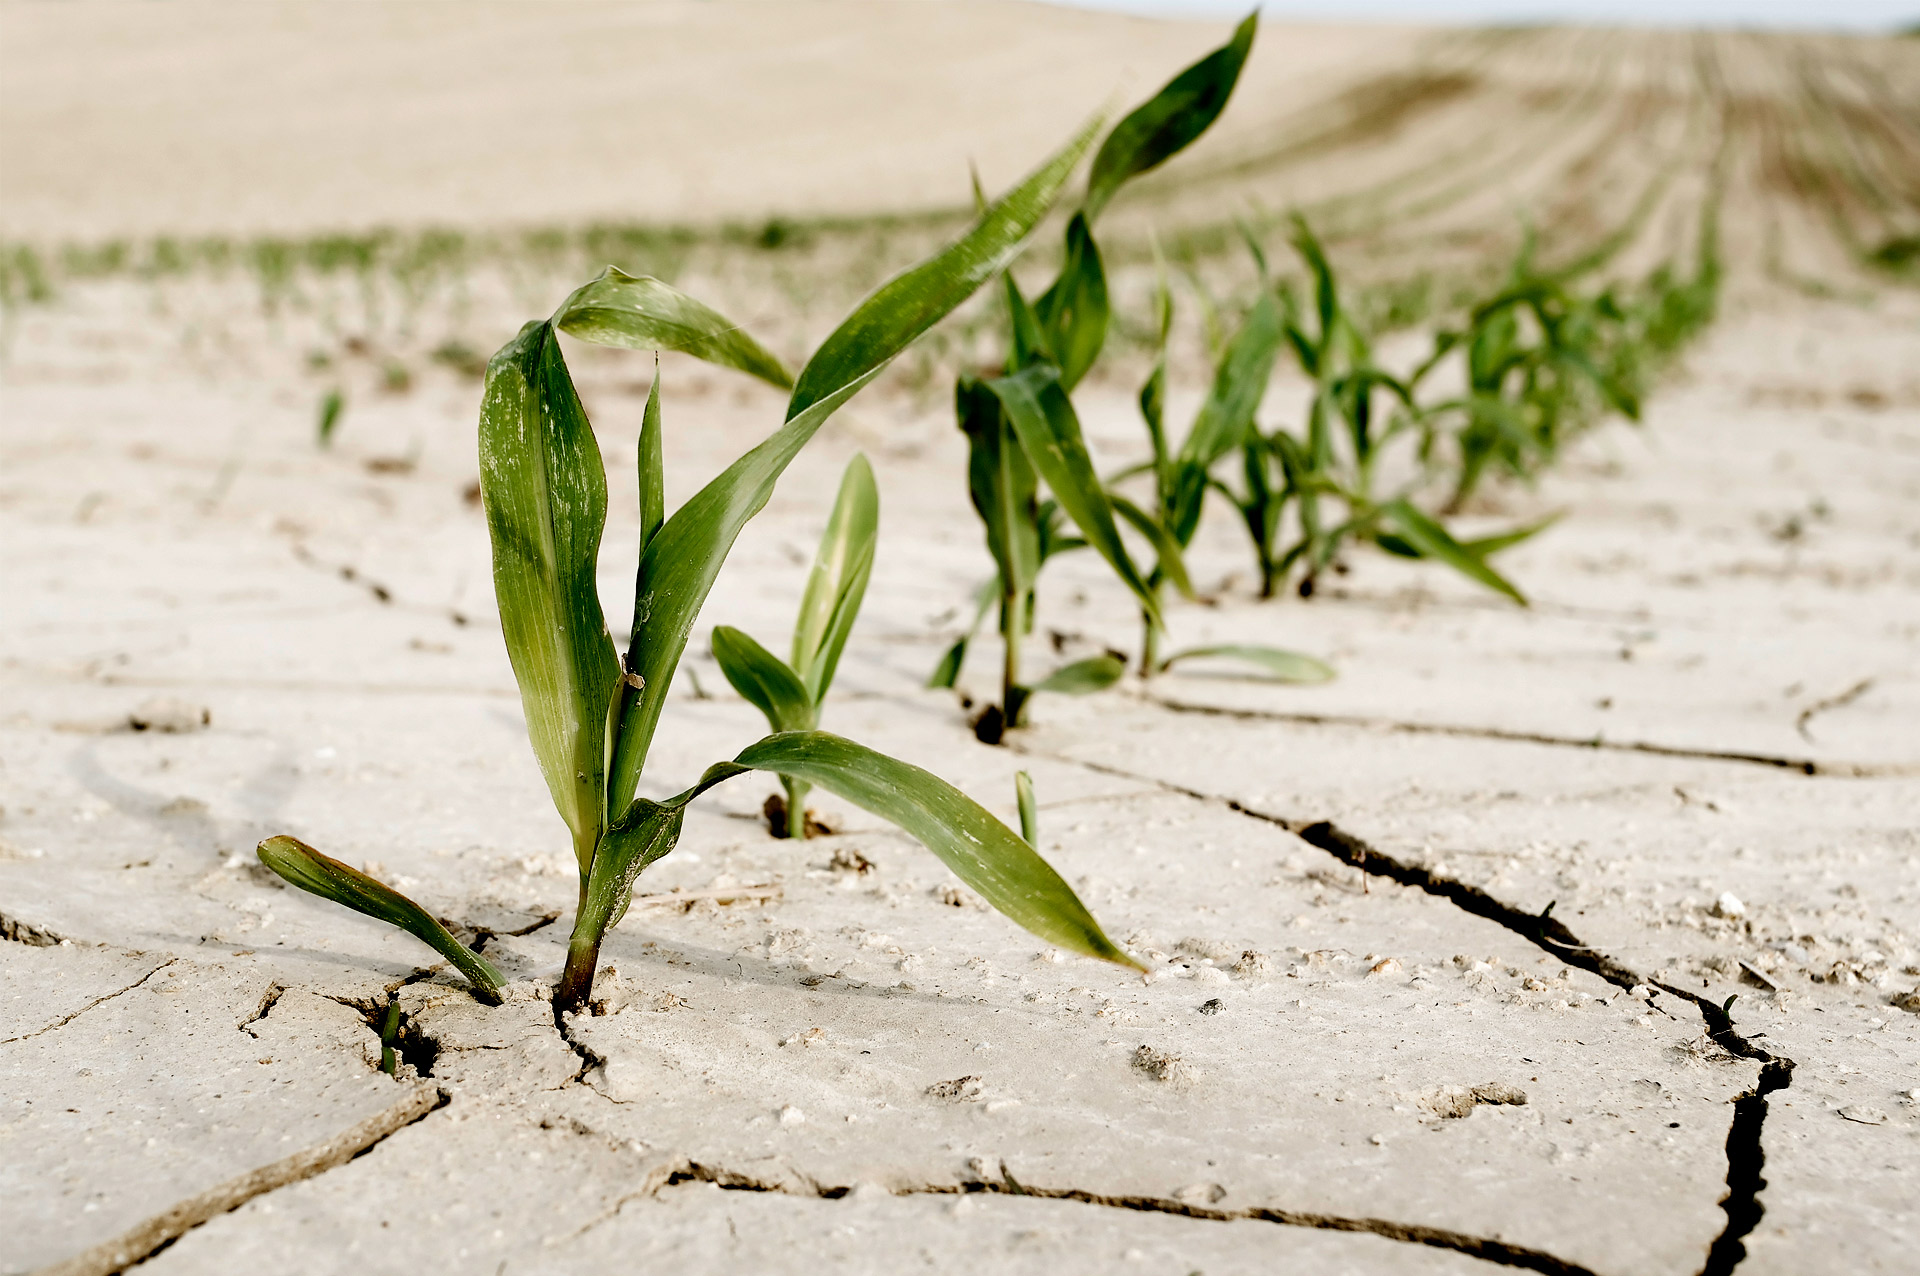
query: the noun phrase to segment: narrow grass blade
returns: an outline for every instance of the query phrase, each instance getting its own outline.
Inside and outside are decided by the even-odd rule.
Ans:
[[[1126,553],[1115,523],[1112,505],[1087,452],[1076,414],[1052,367],[1040,365],[1015,375],[985,383],[1001,404],[1022,448],[1061,506],[1091,544],[1105,558],[1157,623],[1159,616],[1158,598]]]
[[[260,842],[256,853],[263,864],[294,886],[404,930],[428,944],[460,970],[486,1000],[497,1003],[505,978],[489,961],[460,944],[438,920],[405,895],[291,837],[282,835]]]
[[[1037,849],[1038,837],[1038,826],[1037,809],[1031,777],[1026,771],[1020,771],[1015,774],[1016,799],[1022,836],[1029,846]]]
[[[716,626],[712,635],[712,652],[730,684],[767,716],[771,729],[778,731],[811,729],[815,724],[817,709],[807,689],[792,669],[744,632],[729,626]]]
[[[1563,513],[1557,512],[1533,523],[1490,536],[1460,542],[1462,549],[1482,560],[1493,554],[1523,542],[1555,524],[1563,517]]]
[[[801,778],[892,822],[927,846],[965,883],[999,911],[1030,932],[1062,948],[1137,969],[1140,965],[1110,940],[1064,880],[1024,840],[966,795],[927,771],[824,731],[773,734],[737,755],[734,765]]]
[[[1124,182],[1161,164],[1198,138],[1218,117],[1228,101],[1251,47],[1257,26],[1257,11],[1239,25],[1229,43],[1193,64],[1164,86],[1154,97],[1123,119],[1103,142],[1092,167],[1084,209],[1089,220],[1094,220]]]
[[[1185,599],[1194,600],[1196,594],[1184,565],[1182,547],[1172,533],[1153,517],[1129,499],[1116,493],[1110,493],[1109,498],[1115,511],[1145,536],[1155,551],[1158,571]]]
[[[879,499],[871,468],[864,455],[857,454],[847,466],[803,595],[794,632],[791,669],[799,675],[812,702],[818,705],[831,684],[837,663],[860,609],[871,572],[877,538]]]
[[[1046,332],[1048,345],[1059,368],[1062,384],[1069,392],[1092,366],[1103,346],[1109,322],[1110,305],[1102,261],[1084,215],[1076,213],[1066,230],[1066,253],[1060,276],[1034,303],[1033,311]]]
[[[1185,649],[1166,657],[1159,667],[1163,671],[1182,661],[1212,658],[1232,660],[1258,668],[1272,680],[1286,683],[1315,684],[1330,681],[1336,676],[1334,669],[1324,662],[1310,656],[1281,649],[1255,645],[1226,644]]]
[[[791,389],[792,377],[782,363],[741,328],[705,304],[652,277],[634,277],[610,265],[600,276],[572,293],[554,314],[553,325],[571,336],[597,344],[633,349],[678,350],[714,364],[736,369],[783,389]]]
[[[1263,292],[1220,358],[1209,393],[1179,454],[1180,463],[1205,470],[1242,442],[1264,397],[1284,334],[1283,316],[1271,292]]]
[[[1124,662],[1109,654],[1103,654],[1073,662],[1058,669],[1030,688],[1029,691],[1076,695],[1091,694],[1105,689],[1117,683],[1126,671]]]
[[[317,442],[322,449],[329,448],[333,436],[344,412],[345,402],[343,392],[337,387],[333,387],[323,397],[319,406],[317,424]]]
[[[881,366],[1006,267],[1017,254],[1026,237],[1048,211],[1090,145],[1098,124],[1096,119],[1011,192],[989,208],[967,235],[945,250],[882,286],[825,340],[799,375],[787,412],[790,420]]]
[[[1519,590],[1477,556],[1459,543],[1439,524],[1402,499],[1397,499],[1381,507],[1382,512],[1396,527],[1400,536],[1423,556],[1442,562],[1471,579],[1511,598],[1525,607],[1527,600]]]
[[[638,501],[641,523],[641,530],[638,549],[642,552],[664,522],[664,484],[663,431],[660,404],[660,370],[656,356],[655,370],[643,416],[637,455],[638,483]]]
[[[970,644],[1001,594],[1000,578],[996,575],[981,585],[975,592],[975,612],[969,628],[943,655],[926,684],[930,689],[952,689],[956,684]]]
[[[516,675],[532,745],[557,808],[573,833],[576,854],[584,873],[604,823],[607,716],[620,682],[619,665],[596,591],[596,561],[606,514],[605,476],[600,453],[549,323],[533,322],[489,362],[479,425],[481,487],[492,545],[494,582],[506,645]]]

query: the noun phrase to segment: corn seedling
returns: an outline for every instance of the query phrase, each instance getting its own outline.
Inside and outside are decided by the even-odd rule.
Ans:
[[[995,562],[1003,657],[1000,703],[987,709],[976,722],[976,734],[989,742],[1021,723],[1033,691],[1091,691],[1110,685],[1125,672],[1122,662],[1108,654],[1077,663],[1030,687],[1022,681],[1021,645],[1032,626],[1038,575],[1049,556],[1084,546],[1095,548],[1134,594],[1153,625],[1161,623],[1158,590],[1134,563],[1119,534],[1114,504],[1094,469],[1069,395],[1102,351],[1110,319],[1107,281],[1092,227],[1125,182],[1164,163],[1203,134],[1223,111],[1247,57],[1257,28],[1257,14],[1241,22],[1230,41],[1180,73],[1109,132],[1095,158],[1081,205],[1067,225],[1061,273],[1031,304],[1009,272],[1002,277],[1009,329],[1008,356],[998,377],[963,376],[956,387],[956,417],[969,442],[969,491]],[[1143,525],[1167,576],[1185,584],[1176,544]],[[952,686],[967,649],[964,637],[935,670],[933,685]]]
[[[675,848],[687,804],[718,783],[755,769],[818,786],[894,823],[926,845],[966,884],[1019,925],[1065,949],[1133,966],[1063,880],[1019,836],[962,793],[926,771],[820,730],[777,731],[706,771],[694,785],[661,802],[636,795],[644,762],[697,614],[741,529],[766,503],[781,473],[828,418],[922,333],[1008,266],[1092,143],[1090,126],[982,216],[959,241],[879,288],[832,333],[791,381],[782,364],[734,323],[658,280],[609,270],[568,297],[550,319],[529,322],[489,363],[480,417],[481,487],[493,549],[496,596],[534,752],[558,811],[570,830],[580,875],[579,903],[554,1004],[560,1014],[587,1001],[604,935],[625,914],[638,873]],[[792,389],[784,423],[668,517],[664,511],[660,383],[656,376],[641,426],[639,456],[640,545],[631,636],[624,658],[615,651],[597,592],[594,572],[607,506],[600,452],[559,346],[559,333],[599,344],[638,349],[671,348]],[[260,858],[294,885],[404,928],[435,947],[489,999],[499,997],[501,974],[406,897],[289,837],[263,842]]]
[[[771,731],[804,731],[818,728],[821,707],[863,600],[871,571],[878,531],[879,500],[869,462],[857,454],[847,467],[803,594],[793,633],[791,664],[782,661],[744,632],[724,625],[714,628],[711,643],[713,655],[736,690],[765,714]],[[809,786],[800,779],[783,775],[784,817],[775,821],[775,836],[804,838],[809,834],[805,802]]]

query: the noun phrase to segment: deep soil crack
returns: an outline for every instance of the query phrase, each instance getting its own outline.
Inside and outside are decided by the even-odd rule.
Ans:
[[[1765,1187],[1763,1138],[1769,1095],[1790,1086],[1795,1062],[1759,1047],[1736,1031],[1725,1008],[1695,993],[1648,977],[1586,944],[1548,910],[1536,914],[1514,907],[1476,887],[1376,850],[1361,839],[1324,820],[1300,820],[1262,811],[1240,801],[1107,765],[1051,753],[1042,756],[1101,774],[1146,784],[1205,803],[1220,805],[1237,813],[1280,828],[1357,869],[1439,897],[1469,913],[1500,925],[1570,966],[1585,970],[1619,987],[1651,986],[1693,1005],[1701,1015],[1710,1038],[1729,1054],[1762,1064],[1755,1087],[1736,1098],[1726,1146],[1728,1191],[1721,1203],[1728,1222],[1712,1243],[1700,1276],[1728,1276],[1746,1256],[1744,1238],[1754,1230],[1765,1210],[1758,1197]]]

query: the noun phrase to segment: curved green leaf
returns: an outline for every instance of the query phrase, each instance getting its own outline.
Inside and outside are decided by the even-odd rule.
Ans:
[[[296,887],[409,932],[439,952],[467,977],[486,1000],[497,1002],[506,978],[483,957],[460,944],[439,921],[404,894],[284,834],[261,841],[256,853],[263,864]]]
[[[1522,542],[1557,523],[1563,516],[1563,512],[1557,512],[1529,524],[1523,525],[1505,532],[1461,542],[1461,548],[1475,557],[1483,560],[1489,556]]]
[[[803,594],[794,632],[791,669],[799,675],[813,704],[823,701],[842,651],[859,612],[871,572],[877,537],[879,498],[870,465],[863,454],[856,454],[847,466]]]
[[[1242,442],[1265,395],[1284,335],[1284,319],[1271,291],[1263,291],[1219,359],[1209,392],[1179,453],[1179,462],[1205,470]]]
[[[790,389],[794,381],[783,364],[742,329],[703,303],[654,278],[631,276],[609,265],[600,276],[571,293],[555,313],[552,323],[568,335],[601,345],[633,349],[678,350],[717,365],[734,368],[783,389]]]
[[[664,523],[664,484],[663,431],[659,398],[660,372],[658,358],[656,354],[655,370],[643,416],[637,451],[638,499],[641,527],[638,548],[643,553],[647,543]]]
[[[724,675],[737,691],[766,715],[771,729],[777,731],[812,729],[816,721],[816,708],[806,688],[791,668],[742,631],[729,626],[716,626],[712,634],[712,652]]]
[[[1423,556],[1442,562],[1471,579],[1511,598],[1524,607],[1528,601],[1522,593],[1478,556],[1456,541],[1443,527],[1402,498],[1389,502],[1381,507],[1381,512],[1393,522],[1402,538]]]
[[[519,687],[531,742],[557,808],[571,830],[583,873],[603,827],[608,712],[621,681],[619,664],[602,612],[594,576],[607,507],[604,468],[592,430],[574,389],[550,322],[532,322],[489,361],[479,424],[480,481],[492,547],[494,582],[505,641]]]
[[[1159,665],[1162,671],[1169,669],[1177,662],[1206,658],[1229,659],[1252,665],[1262,670],[1275,681],[1306,684],[1324,683],[1336,677],[1333,667],[1313,657],[1281,649],[1254,645],[1225,644],[1185,649],[1169,656]]]
[[[1151,99],[1122,120],[1102,144],[1092,167],[1084,208],[1089,220],[1095,218],[1124,182],[1159,165],[1197,139],[1217,119],[1231,95],[1254,40],[1258,17],[1257,10],[1239,24],[1230,42],[1182,71]]]
[[[1125,673],[1125,663],[1113,655],[1103,653],[1062,666],[1028,690],[1035,692],[1043,691],[1060,694],[1083,695],[1095,693],[1114,685]]]
[[[993,605],[1001,597],[1002,587],[997,574],[975,590],[975,612],[972,622],[964,634],[946,651],[930,676],[926,685],[934,689],[952,689],[955,685],[966,657],[969,646]]]
[[[1096,119],[1003,199],[990,207],[968,234],[941,253],[889,281],[864,302],[818,348],[797,379],[787,413],[791,420],[847,385],[879,368],[1013,261],[1027,235],[1046,214],[1090,144],[1098,123]]]
[[[971,377],[963,376],[956,383],[955,404],[958,425],[967,438],[969,450],[969,496],[984,525],[989,550],[994,559],[1005,591],[1020,596],[1031,590],[1043,560],[1040,541],[1042,524],[1037,497],[1037,481],[1030,461],[1011,434],[998,398],[989,387]]]
[[[1064,880],[1023,839],[974,801],[932,773],[826,732],[810,731],[771,735],[738,754],[733,765],[802,778],[895,824],[930,848],[962,881],[1003,914],[1032,933],[1062,948],[1134,968],[1140,965],[1110,940]]]
[[[1018,771],[1015,776],[1016,799],[1022,837],[1029,845],[1037,849],[1038,837],[1038,825],[1037,808],[1031,776],[1025,771]]]
[[[1060,506],[1138,598],[1143,609],[1159,623],[1159,608],[1157,595],[1135,567],[1119,537],[1110,500],[1093,467],[1071,403],[1060,384],[1057,371],[1049,365],[1037,365],[1022,372],[986,383],[986,388],[997,397],[1027,457],[1051,489]]]

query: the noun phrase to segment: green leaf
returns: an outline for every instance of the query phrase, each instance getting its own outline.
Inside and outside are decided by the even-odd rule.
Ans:
[[[800,373],[787,412],[789,420],[885,363],[1012,262],[1030,232],[1047,213],[1090,144],[1099,123],[1096,119],[1004,198],[989,208],[970,232],[954,245],[882,286],[825,340]]]
[[[1110,500],[1092,465],[1071,403],[1051,365],[1038,365],[1026,371],[986,383],[986,388],[998,398],[1024,452],[1073,522],[1139,599],[1143,609],[1158,622],[1159,608],[1155,592],[1137,570],[1119,537]]]
[[[997,565],[999,578],[1007,592],[1021,596],[1031,590],[1042,560],[1040,540],[1042,523],[1037,498],[1037,481],[1030,461],[1011,433],[999,400],[989,387],[971,377],[961,376],[955,388],[956,417],[969,445],[969,495],[985,527],[989,550]]]
[[[1032,933],[1062,948],[1134,968],[1140,965],[1107,938],[1097,922],[1063,879],[1019,836],[966,795],[925,770],[823,731],[771,735],[738,754],[734,765],[799,777],[895,824],[932,850],[962,881],[1003,914]]]
[[[1001,597],[1001,584],[997,575],[982,584],[975,592],[975,613],[971,624],[965,633],[947,651],[936,666],[926,685],[935,689],[951,689],[955,686],[970,644],[993,605]]]
[[[766,504],[781,473],[832,414],[879,373],[878,367],[787,423],[730,466],[673,514],[644,548],[638,571],[628,666],[641,685],[628,685],[622,693],[607,791],[610,810],[623,810],[631,799],[673,677],[698,614],[741,528]]]
[[[1530,524],[1521,526],[1505,532],[1461,542],[1461,548],[1475,557],[1484,560],[1489,556],[1526,540],[1558,522],[1564,513],[1557,512]]]
[[[1162,671],[1169,669],[1177,662],[1207,658],[1230,659],[1255,666],[1267,674],[1272,680],[1289,683],[1311,684],[1328,682],[1336,676],[1332,667],[1314,657],[1277,648],[1253,645],[1225,644],[1184,649],[1169,656],[1159,665]]]
[[[641,528],[638,548],[642,552],[664,522],[664,486],[663,431],[659,398],[660,372],[656,355],[655,372],[644,411],[637,452],[638,494]]]
[[[1284,334],[1283,316],[1271,292],[1264,290],[1221,356],[1208,395],[1178,456],[1181,463],[1205,470],[1242,442],[1264,397]]]
[[[1528,603],[1521,592],[1480,558],[1460,544],[1439,524],[1401,498],[1383,505],[1380,510],[1397,528],[1401,537],[1424,556],[1442,562],[1471,579],[1509,597],[1524,606]]]
[[[1092,366],[1103,347],[1109,321],[1109,301],[1102,261],[1083,214],[1076,213],[1066,229],[1066,253],[1060,276],[1034,304],[1033,312],[1047,333],[1047,344],[1060,370],[1062,384],[1069,392]]]
[[[1113,655],[1103,654],[1070,663],[1058,669],[1030,688],[1029,691],[1076,695],[1092,694],[1114,685],[1125,673],[1125,663]]]
[[[1184,565],[1182,548],[1173,535],[1157,520],[1129,499],[1116,493],[1110,493],[1109,498],[1115,511],[1148,539],[1155,550],[1159,574],[1175,586],[1183,597],[1193,601],[1196,595]]]
[[[825,697],[842,651],[859,612],[871,572],[877,537],[879,500],[870,465],[863,454],[856,454],[847,466],[803,595],[794,632],[791,668],[799,675],[812,702],[817,706]]]
[[[894,279],[868,298],[818,349],[797,380],[786,423],[712,481],[670,517],[645,547],[638,572],[628,666],[642,685],[622,690],[607,788],[609,810],[623,810],[632,799],[668,689],[699,610],[743,525],[766,504],[781,473],[836,409],[873,380],[893,356],[1005,266],[1047,210],[1091,140],[1091,125],[992,209],[959,242]]]
[[[1037,848],[1038,838],[1038,827],[1037,808],[1031,776],[1025,771],[1018,771],[1015,776],[1016,799],[1022,836],[1029,846]]]
[[[1221,115],[1249,53],[1257,25],[1257,11],[1240,24],[1229,42],[1181,72],[1147,102],[1124,118],[1104,141],[1092,167],[1084,209],[1089,220],[1095,219],[1124,182],[1161,164],[1198,138]]]
[[[730,684],[766,715],[771,729],[775,731],[811,729],[816,723],[816,707],[806,688],[791,668],[742,631],[728,626],[716,626],[712,634],[712,652]]]
[[[585,873],[605,822],[606,730],[621,673],[597,594],[595,572],[607,506],[604,471],[596,440],[574,389],[551,323],[532,322],[489,361],[479,424],[480,479],[492,547],[494,583],[505,641],[519,687],[532,745],[557,808],[573,833],[576,854]]]
[[[460,944],[438,920],[400,892],[284,834],[260,842],[256,853],[263,864],[294,886],[404,930],[431,946],[460,970],[488,1001],[497,1002],[506,978],[483,957]]]
[[[783,364],[742,329],[703,303],[652,277],[633,277],[610,265],[600,276],[573,292],[554,314],[553,324],[568,335],[601,345],[633,349],[678,350],[717,365],[734,368],[785,390],[793,386],[792,377]]]

